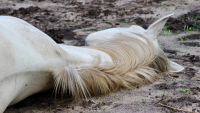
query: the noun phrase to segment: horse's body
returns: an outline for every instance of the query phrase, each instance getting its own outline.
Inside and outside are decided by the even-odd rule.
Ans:
[[[13,17],[4,16],[0,16],[0,63],[1,61],[0,70],[0,113],[2,113],[7,107],[16,103],[35,93],[47,90],[55,86],[55,91],[61,89],[61,93],[70,92],[75,98],[86,97],[94,95],[106,94],[121,87],[125,88],[129,88],[133,86],[145,84],[147,82],[153,82],[162,72],[174,72],[181,71],[183,68],[177,64],[168,60],[167,58],[161,50],[156,48],[155,44],[152,40],[145,37],[144,35],[138,34],[130,36],[130,33],[119,33],[115,34],[114,38],[108,39],[102,44],[97,44],[97,46],[90,46],[82,48],[64,45],[60,44],[61,45],[56,44],[51,38],[36,28],[24,21]]]
[[[104,62],[113,62],[109,55],[101,51],[97,50],[82,48],[80,52],[77,47],[69,47],[66,52],[48,36],[36,28],[22,20],[13,17],[5,16],[0,16],[0,77],[0,113],[2,113],[8,105],[12,105],[35,93],[47,90],[53,87],[54,83],[54,79],[52,73],[57,71],[61,68],[68,66],[78,65],[79,66],[92,66],[97,58],[97,56],[101,56],[102,61],[105,61],[100,65],[107,64]]]

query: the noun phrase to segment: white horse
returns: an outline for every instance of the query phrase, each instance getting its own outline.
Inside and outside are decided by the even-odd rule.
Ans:
[[[1,61],[0,70],[0,113],[2,113],[7,107],[16,103],[36,93],[50,89],[54,86],[56,92],[60,90],[62,94],[68,92],[77,99],[94,95],[106,94],[121,87],[126,88],[130,88],[130,87],[144,84],[148,82],[153,82],[161,74],[159,73],[174,71],[179,71],[181,70],[173,67],[162,51],[158,52],[151,40],[143,37],[147,43],[145,43],[137,38],[121,33],[115,36],[114,40],[112,39],[107,40],[106,43],[97,46],[85,47],[76,47],[56,44],[51,38],[33,26],[22,20],[13,17],[5,16],[0,16],[0,63]]]
[[[133,25],[128,28],[112,28],[96,32],[92,33],[86,37],[85,41],[85,45],[88,46],[95,46],[100,45],[106,42],[111,39],[113,39],[113,40],[118,37],[117,35],[121,34],[128,35],[133,38],[136,38],[142,41],[147,44],[146,38],[147,39],[149,39],[153,43],[155,47],[158,51],[162,51],[162,50],[159,45],[158,42],[157,38],[161,32],[165,24],[169,18],[170,17],[175,14],[171,14],[166,16],[165,16],[159,19],[149,26],[147,30],[143,29],[142,27],[137,25]],[[178,72],[183,70],[184,68],[176,63],[175,62],[169,61],[170,63],[170,72]]]

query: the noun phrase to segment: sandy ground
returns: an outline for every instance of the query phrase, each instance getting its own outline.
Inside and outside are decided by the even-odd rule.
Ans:
[[[58,43],[64,43],[68,45],[82,46],[85,42],[84,41],[85,37],[89,34],[96,31],[108,28],[117,27],[127,27],[134,24],[140,25],[145,28],[154,21],[162,16],[173,13],[176,14],[167,22],[166,26],[158,39],[161,47],[169,58],[177,63],[182,64],[186,69],[182,72],[163,75],[154,83],[134,88],[130,90],[123,89],[107,95],[97,97],[93,97],[85,100],[81,100],[76,103],[72,103],[72,100],[69,95],[62,99],[58,96],[55,100],[52,90],[34,95],[15,105],[7,108],[6,113],[78,113],[92,112],[121,113],[159,113],[184,112],[183,110],[196,112],[200,112],[200,33],[197,29],[200,25],[200,0],[148,0],[145,2],[142,0],[101,0],[97,1],[87,0],[76,0],[76,1],[60,0],[0,0],[0,15],[9,15],[17,17],[29,22],[30,23],[46,33]]]

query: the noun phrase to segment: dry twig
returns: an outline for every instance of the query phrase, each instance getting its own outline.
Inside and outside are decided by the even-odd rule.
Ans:
[[[159,103],[159,105],[169,108],[173,109],[174,110],[182,111],[192,113],[198,113],[196,112],[190,111],[177,108],[165,105],[161,103]]]

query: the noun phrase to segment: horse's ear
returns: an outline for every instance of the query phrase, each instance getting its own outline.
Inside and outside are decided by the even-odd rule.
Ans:
[[[174,13],[163,17],[159,19],[149,26],[147,30],[146,29],[146,33],[152,37],[152,38],[156,38],[161,32],[165,24],[169,18],[173,15],[174,15]]]
[[[184,68],[184,67],[172,61],[169,61],[169,65],[168,69],[169,67],[169,72],[179,72],[185,69]]]

